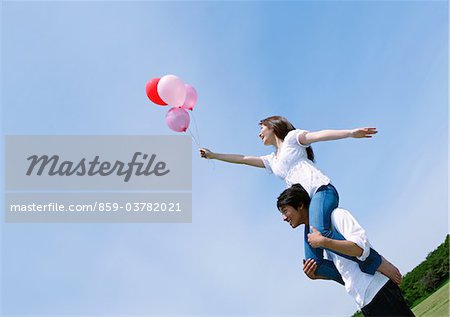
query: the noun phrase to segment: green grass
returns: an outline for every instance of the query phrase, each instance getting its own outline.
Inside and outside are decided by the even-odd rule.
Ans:
[[[449,316],[449,284],[448,282],[440,288],[423,301],[413,308],[412,310],[417,317],[440,317]]]

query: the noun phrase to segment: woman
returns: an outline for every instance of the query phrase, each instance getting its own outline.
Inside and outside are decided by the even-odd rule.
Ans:
[[[331,184],[330,180],[314,163],[314,155],[311,144],[316,142],[349,138],[370,138],[377,133],[376,128],[361,128],[350,130],[325,130],[314,132],[296,129],[286,118],[279,116],[272,116],[260,121],[261,129],[259,135],[264,145],[274,145],[277,151],[262,157],[215,153],[207,149],[200,149],[201,158],[215,159],[231,163],[242,164],[266,169],[269,173],[273,173],[284,180],[288,187],[299,182],[311,196],[309,212],[310,225],[320,231],[322,235],[337,240],[346,240],[339,233],[331,230],[331,212],[338,207],[339,197],[335,187]],[[359,258],[347,257],[359,263],[362,271],[372,275],[377,270],[399,284],[401,280],[401,276],[397,269],[383,258],[375,250],[371,249],[370,254],[364,254]],[[317,264],[317,274],[337,281],[342,283],[342,279],[332,263],[323,259],[323,249],[314,248],[308,244],[307,238],[310,228],[305,227],[305,259],[313,259]]]

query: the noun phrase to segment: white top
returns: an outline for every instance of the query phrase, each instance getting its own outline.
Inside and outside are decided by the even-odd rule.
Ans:
[[[300,183],[309,194],[311,198],[320,186],[330,184],[330,179],[321,171],[317,167],[313,162],[308,159],[306,149],[310,145],[302,145],[298,140],[298,136],[308,131],[296,129],[288,132],[281,146],[278,150],[278,158],[274,151],[268,155],[259,157],[263,160],[265,168],[269,173],[273,173],[282,179],[286,182],[287,187],[291,187],[293,184]]]
[[[333,261],[337,269],[341,275],[345,284],[345,288],[348,294],[353,297],[356,302],[359,309],[370,303],[382,287],[387,283],[389,279],[381,273],[377,272],[373,275],[367,274],[360,270],[358,263],[338,255],[326,249],[327,258]],[[364,261],[370,253],[371,246],[364,230],[350,213],[346,209],[336,208],[331,215],[331,219],[333,228],[344,236],[346,240],[354,242],[363,249],[363,255],[357,259]]]

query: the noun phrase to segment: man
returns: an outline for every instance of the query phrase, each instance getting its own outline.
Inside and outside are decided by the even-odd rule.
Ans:
[[[371,247],[364,230],[347,210],[336,208],[332,213],[331,218],[332,228],[342,234],[346,240],[335,240],[324,237],[315,228],[311,228],[312,233],[308,234],[308,243],[315,248],[324,248],[328,257],[334,264],[341,275],[346,290],[354,299],[365,316],[414,316],[403,297],[400,288],[395,283],[379,272],[371,275],[362,272],[357,263],[342,256],[361,257],[367,256]],[[277,206],[283,216],[283,220],[288,222],[293,229],[302,224],[309,225],[308,212],[310,198],[308,194],[300,184],[296,184],[282,192],[277,201]],[[325,279],[315,274],[317,264],[311,259],[307,259],[304,263],[304,273],[312,279]]]

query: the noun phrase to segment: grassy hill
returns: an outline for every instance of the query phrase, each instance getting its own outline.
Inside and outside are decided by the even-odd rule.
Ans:
[[[431,295],[412,309],[416,317],[436,317],[449,316],[449,285],[448,280],[442,287],[437,290]]]
[[[410,307],[414,307],[437,290],[444,283],[448,281],[449,277],[449,235],[447,235],[445,241],[434,250],[433,252],[429,253],[425,260],[405,275],[401,284],[400,287]]]

